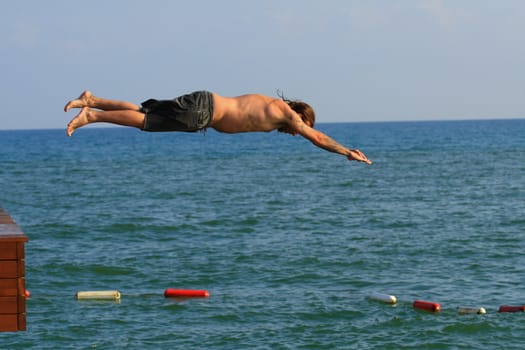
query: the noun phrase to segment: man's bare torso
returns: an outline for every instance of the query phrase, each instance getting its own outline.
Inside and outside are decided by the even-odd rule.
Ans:
[[[257,131],[266,132],[277,129],[286,125],[294,113],[285,102],[280,99],[258,94],[252,94],[235,97],[224,97],[213,93],[213,101],[214,105],[213,120],[210,126],[218,131],[228,133],[251,132]]]

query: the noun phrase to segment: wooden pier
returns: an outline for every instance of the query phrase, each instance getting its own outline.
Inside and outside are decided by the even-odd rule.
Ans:
[[[21,331],[26,330],[26,300],[25,277],[25,249],[24,244],[28,241],[28,237],[24,234],[12,218],[0,207],[0,331],[9,332]]]

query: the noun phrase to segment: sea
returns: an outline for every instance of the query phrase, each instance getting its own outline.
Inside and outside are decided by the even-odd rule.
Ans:
[[[29,239],[26,245],[27,331],[0,334],[0,349],[524,349],[525,313],[498,313],[501,305],[525,305],[525,119],[499,120],[336,123],[322,123],[317,128],[346,146],[360,149],[373,161],[372,165],[348,161],[345,157],[319,149],[303,138],[279,133],[222,134],[209,130],[205,133],[147,133],[124,127],[84,127],[68,138],[63,130],[0,130],[0,206],[11,215]],[[76,300],[76,292],[116,290],[122,294],[120,301]],[[167,288],[208,290],[209,298],[164,298]],[[426,312],[412,307],[416,299],[440,304],[441,312]],[[372,292],[396,296],[398,303],[391,305],[369,299]],[[486,314],[458,314],[462,307],[485,308]]]

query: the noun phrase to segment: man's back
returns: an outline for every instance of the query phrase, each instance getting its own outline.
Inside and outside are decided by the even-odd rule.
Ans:
[[[287,118],[292,118],[295,113],[291,109],[283,100],[259,94],[252,94],[235,97],[224,97],[213,93],[214,111],[213,116],[213,120],[210,126],[218,131],[227,133],[254,132],[258,131],[267,132],[277,129],[287,124]]]

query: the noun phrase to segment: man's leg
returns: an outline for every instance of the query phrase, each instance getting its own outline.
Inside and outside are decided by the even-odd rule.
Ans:
[[[70,121],[67,127],[67,135],[71,136],[75,130],[89,124],[103,122],[132,127],[140,129],[144,128],[144,120],[145,114],[136,110],[127,109],[123,110],[112,110],[106,111],[96,110],[85,107],[83,107],[78,115]]]
[[[72,108],[80,108],[87,107],[99,109],[107,111],[122,110],[130,110],[137,111],[141,108],[139,106],[133,103],[125,101],[113,100],[106,99],[94,96],[91,92],[86,90],[76,99],[69,101],[64,108],[65,112],[67,112]]]

